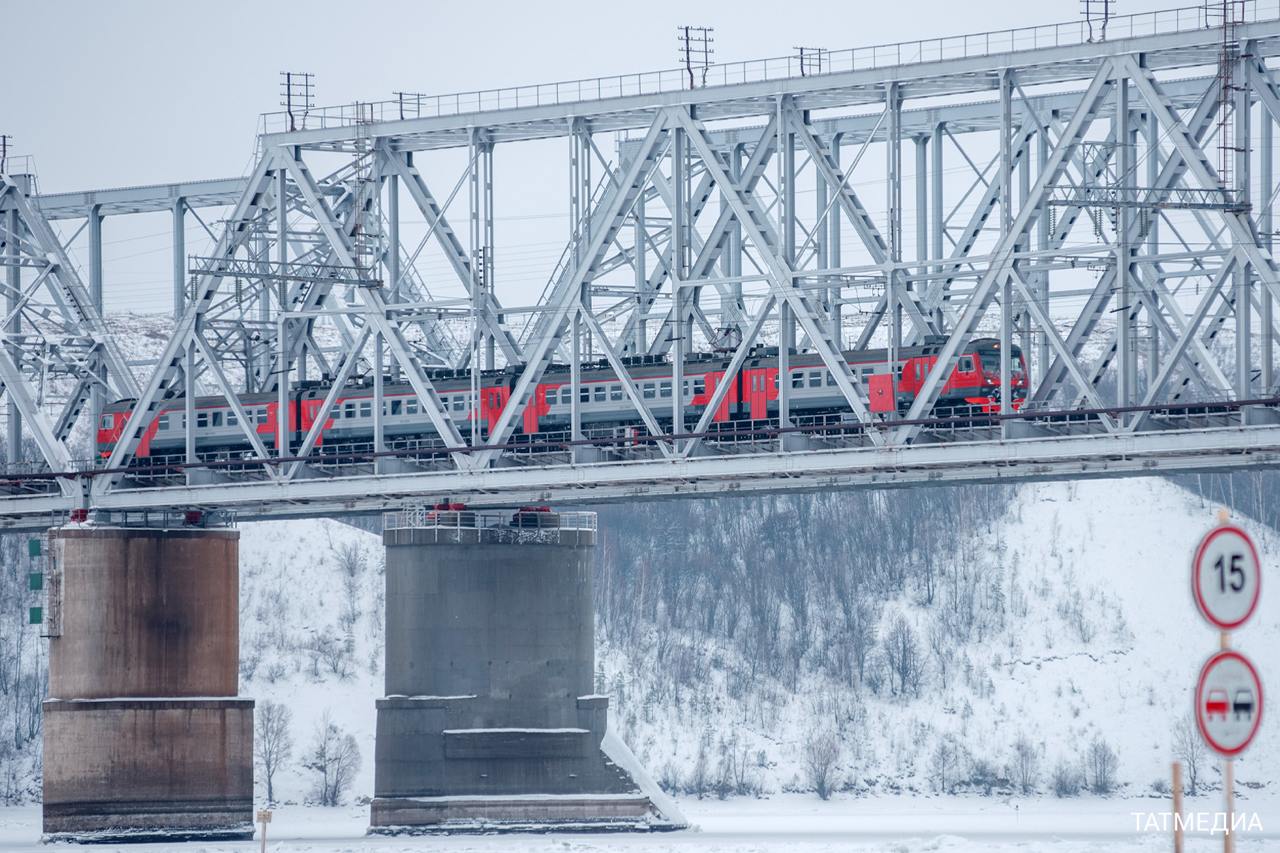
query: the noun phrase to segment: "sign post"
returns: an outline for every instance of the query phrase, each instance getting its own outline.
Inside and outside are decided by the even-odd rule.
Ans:
[[[1263,690],[1256,668],[1248,658],[1231,648],[1231,632],[1243,626],[1253,614],[1260,598],[1261,564],[1255,545],[1245,531],[1229,523],[1224,509],[1219,516],[1220,525],[1204,535],[1192,558],[1191,587],[1194,601],[1201,615],[1220,632],[1220,650],[1203,663],[1195,689],[1194,713],[1200,735],[1209,746],[1224,759],[1225,815],[1224,852],[1231,853],[1235,849],[1232,835],[1234,788],[1234,758],[1245,750],[1255,737],[1262,718]]]
[[[267,825],[271,822],[272,816],[272,812],[268,809],[261,809],[256,812],[256,817],[261,826],[261,853],[266,853],[267,845]]]

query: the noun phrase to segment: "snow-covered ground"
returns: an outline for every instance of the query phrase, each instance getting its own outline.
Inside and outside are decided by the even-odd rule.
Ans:
[[[1171,849],[1170,836],[1159,832],[1135,832],[1132,812],[1163,809],[1163,805],[1148,799],[1018,800],[1006,801],[980,797],[932,798],[889,797],[839,798],[825,803],[803,795],[789,794],[763,800],[684,800],[681,805],[696,827],[682,832],[647,834],[608,834],[472,835],[416,837],[365,836],[369,810],[361,807],[330,809],[289,806],[275,812],[268,833],[268,850],[325,853],[366,850],[387,852],[437,850],[453,853],[512,851],[523,853],[640,853],[745,853],[759,851],[822,853],[885,853],[1009,851],[1152,853]],[[23,807],[0,811],[0,850],[48,850],[38,845],[39,808]],[[179,849],[193,853],[246,853],[258,850],[260,841],[247,842],[194,842],[182,845],[158,844],[103,845],[92,849],[125,853]],[[1258,853],[1280,850],[1279,824],[1268,831],[1237,836],[1238,853]],[[1222,849],[1222,838],[1205,833],[1188,837],[1187,853],[1208,853]],[[1203,802],[1195,808],[1216,809],[1216,803]]]

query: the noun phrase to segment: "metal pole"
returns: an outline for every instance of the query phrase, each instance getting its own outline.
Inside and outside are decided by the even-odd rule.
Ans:
[[[176,198],[172,207],[173,273],[173,313],[175,320],[181,318],[185,308],[186,255],[185,246],[185,221],[186,203],[184,198]]]

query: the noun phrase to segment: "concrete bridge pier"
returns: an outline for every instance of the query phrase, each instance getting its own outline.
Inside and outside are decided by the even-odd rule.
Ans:
[[[47,838],[85,841],[156,838],[252,838],[253,759],[253,700],[238,699],[238,531],[225,529],[145,529],[75,525],[49,531],[60,588],[60,630],[50,641],[50,694],[44,705],[43,828]]]
[[[378,700],[371,833],[548,828],[659,829],[684,827],[685,821],[616,737],[607,733],[607,697],[593,695],[594,627],[592,588],[596,534],[594,513],[479,513],[456,509],[392,514],[383,536],[386,547],[386,698]]]

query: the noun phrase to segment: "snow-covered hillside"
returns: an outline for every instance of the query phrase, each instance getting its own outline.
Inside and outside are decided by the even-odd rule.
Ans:
[[[1001,585],[999,594],[985,600],[1007,610],[953,656],[945,676],[929,648],[929,608],[912,596],[885,602],[879,619],[882,638],[900,613],[920,638],[924,684],[915,696],[842,684],[815,672],[800,672],[794,691],[777,679],[763,678],[749,695],[734,686],[729,674],[743,663],[741,645],[702,648],[707,667],[698,690],[656,695],[651,657],[601,643],[597,680],[614,698],[612,725],[662,781],[687,790],[701,773],[707,791],[727,768],[764,794],[811,788],[807,762],[815,732],[831,732],[839,746],[831,783],[838,793],[938,792],[938,744],[952,745],[960,790],[975,791],[974,762],[988,761],[994,787],[1000,787],[1019,737],[1034,747],[1038,791],[1048,796],[1050,772],[1061,762],[1078,769],[1089,745],[1100,740],[1116,750],[1119,794],[1145,796],[1168,774],[1174,721],[1190,707],[1189,692],[1201,661],[1216,647],[1217,637],[1194,613],[1187,588],[1188,561],[1194,541],[1213,521],[1215,508],[1162,479],[1022,485],[974,548],[936,554],[939,584],[945,587],[954,560],[977,561],[978,575]],[[382,556],[378,537],[329,520],[242,524],[242,694],[291,707],[296,757],[276,781],[277,799],[302,801],[311,783],[298,762],[324,713],[359,740],[363,761],[351,797],[371,796],[375,698],[382,696]],[[1253,623],[1235,638],[1258,661],[1264,681],[1280,684],[1280,611],[1268,592]],[[1253,786],[1274,783],[1280,731],[1266,725],[1256,746],[1237,764],[1244,797]],[[1280,553],[1280,537],[1256,530],[1263,556]],[[1204,783],[1217,784],[1217,772],[1206,762]],[[796,536],[834,535],[797,530]]]

